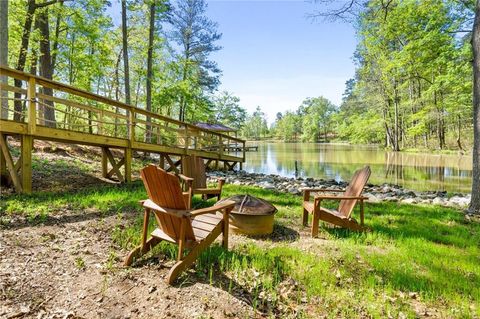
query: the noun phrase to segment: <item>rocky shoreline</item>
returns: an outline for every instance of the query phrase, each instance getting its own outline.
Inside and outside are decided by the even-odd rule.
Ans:
[[[270,190],[297,195],[301,195],[303,189],[312,187],[319,188],[342,189],[346,187],[348,183],[344,182],[338,182],[332,179],[327,180],[323,179],[305,178],[291,178],[275,175],[271,175],[255,173],[248,173],[244,171],[232,171],[226,172],[217,171],[209,173],[210,178],[223,177],[227,184],[254,186]],[[422,192],[404,189],[398,185],[386,184],[379,185],[367,184],[363,194],[369,198],[369,202],[398,202],[408,204],[436,205],[467,209],[472,195],[460,193],[450,194],[444,191],[426,191]]]

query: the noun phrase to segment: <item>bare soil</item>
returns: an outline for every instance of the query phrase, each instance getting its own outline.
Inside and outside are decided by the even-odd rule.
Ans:
[[[153,256],[130,268],[123,267],[121,262],[127,251],[115,245],[111,237],[111,229],[125,226],[138,216],[134,212],[106,215],[96,211],[77,211],[65,209],[49,216],[41,224],[32,224],[23,216],[8,216],[13,220],[6,226],[0,226],[0,318],[263,318],[271,316],[279,318],[296,317],[300,311],[309,314],[323,312],[313,298],[306,304],[295,305],[296,309],[287,309],[290,305],[280,305],[284,309],[276,309],[268,315],[260,309],[254,309],[251,294],[240,284],[234,284],[233,288],[227,289],[228,283],[222,284],[222,274],[215,274],[215,284],[211,285],[208,279],[194,274],[172,286],[167,285],[164,280],[173,261],[160,256]],[[101,151],[94,148],[36,141],[34,156],[41,159],[42,169],[33,170],[35,190],[70,191],[95,185],[99,187],[113,182],[101,177],[99,157]],[[297,248],[321,255],[327,253],[334,254],[335,250],[326,239],[312,239],[305,229],[292,225],[284,226],[276,225],[274,233],[267,241],[232,235],[230,241],[232,246],[251,241],[265,247],[287,241]],[[89,166],[89,170],[77,169],[61,169],[52,161],[81,161]],[[289,278],[280,288],[287,294],[298,287]],[[427,308],[418,303],[418,317],[436,317],[435,313],[424,314]],[[3,187],[2,194],[7,195],[13,191]],[[322,317],[329,313],[321,313]]]

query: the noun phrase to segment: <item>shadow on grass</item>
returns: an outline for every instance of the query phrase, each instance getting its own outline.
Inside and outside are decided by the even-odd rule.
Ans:
[[[198,282],[214,286],[223,290],[232,296],[250,306],[255,313],[264,316],[272,316],[276,317],[281,314],[278,308],[279,301],[277,288],[287,276],[288,268],[282,259],[277,256],[262,253],[260,254],[252,252],[246,254],[236,251],[226,251],[219,245],[214,245],[202,254],[197,261],[193,272],[187,272],[177,280],[176,286],[181,287],[193,285]]]
[[[300,237],[300,233],[297,231],[280,223],[275,222],[273,228],[273,233],[266,235],[242,235],[255,240],[260,240],[276,242],[290,242],[297,241]]]
[[[395,240],[412,239],[423,239],[430,242],[463,248],[477,244],[480,244],[480,224],[466,222],[463,215],[457,210],[450,208],[431,206],[427,207],[418,205],[411,205],[392,203],[381,203],[379,204],[368,204],[366,208],[365,220],[370,232],[379,234]],[[345,229],[329,227],[322,228],[336,238],[361,238],[367,234],[352,231]]]
[[[85,187],[80,190],[60,192],[38,192],[30,194],[15,194],[6,196],[2,196],[2,203],[0,207],[1,228],[16,229],[35,226],[40,224],[45,225],[54,225],[79,222],[114,215],[120,212],[125,213],[137,213],[142,210],[138,202],[140,199],[144,199],[146,195],[141,182],[136,182],[129,184],[119,184],[97,187]]]

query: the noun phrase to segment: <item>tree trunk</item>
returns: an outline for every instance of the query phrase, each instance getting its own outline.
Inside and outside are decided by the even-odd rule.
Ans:
[[[43,8],[45,9],[40,10],[36,18],[36,23],[41,35],[40,44],[40,56],[39,60],[40,64],[40,75],[48,79],[53,79],[53,70],[51,53],[50,46],[49,25],[48,8]],[[45,125],[48,127],[56,127],[55,111],[53,102],[49,100],[44,100],[43,103],[45,104],[44,115]],[[53,96],[53,90],[50,88],[43,87],[42,91],[46,95]]]
[[[121,0],[122,10],[122,34],[123,54],[124,70],[125,92],[125,100],[126,104],[131,104],[130,89],[129,66],[128,47],[127,22],[127,15],[126,0]]]
[[[464,150],[462,146],[461,139],[461,117],[462,116],[458,115],[458,125],[457,140],[457,144],[459,148],[459,150],[463,152]]]
[[[0,65],[8,66],[8,1],[0,1]],[[8,119],[8,91],[2,91],[0,96],[1,102],[0,107],[1,109],[0,114],[0,118]],[[5,84],[8,82],[8,78],[5,76],[0,76],[0,82]]]
[[[399,98],[397,88],[397,82],[395,78],[394,83],[394,139],[393,150],[396,151],[400,151],[399,140],[400,131],[399,124]]]
[[[52,56],[52,67],[54,70],[56,66],[56,62],[58,54],[58,48],[59,42],[58,42],[60,34],[60,27],[62,15],[61,16],[62,11],[60,9],[57,14],[55,28],[55,37],[53,41]],[[60,5],[63,6],[63,2],[60,2]]]
[[[155,2],[153,1],[150,6],[150,17],[149,40],[148,52],[147,63],[147,68],[146,91],[146,110],[151,112],[152,108],[152,98],[151,94],[152,88],[153,64],[153,46],[155,30]],[[151,125],[149,124],[151,120],[150,116],[147,116],[146,119],[147,123],[146,130],[146,142],[149,143],[151,142]]]
[[[20,71],[24,71],[27,54],[28,51],[29,41],[33,19],[36,8],[35,0],[28,0],[27,10],[21,41],[21,45],[17,64],[16,69]],[[14,121],[23,121],[24,117],[23,113],[22,94],[20,93],[15,93],[14,95],[15,99],[14,104]],[[22,87],[22,81],[15,78],[14,83],[15,87],[20,88]]]
[[[474,134],[473,159],[472,182],[471,201],[468,210],[471,213],[476,214],[480,214],[480,0],[477,0],[475,8],[475,16],[472,36],[473,58],[473,113]]]

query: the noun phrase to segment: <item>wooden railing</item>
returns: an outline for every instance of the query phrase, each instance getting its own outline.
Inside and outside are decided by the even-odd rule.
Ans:
[[[194,154],[210,159],[241,162],[245,161],[245,141],[240,139],[208,130],[117,101],[100,95],[91,93],[74,87],[5,67],[0,65],[0,75],[8,77],[8,83],[0,83],[2,114],[8,113],[6,118],[0,119],[0,132],[8,134],[24,134],[33,136],[34,138],[56,140],[65,142],[103,146],[177,155]],[[230,152],[229,145],[239,145],[235,152]],[[21,85],[14,85],[14,81],[21,83]]]

